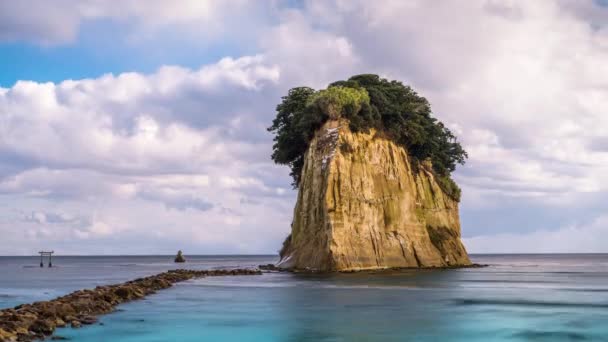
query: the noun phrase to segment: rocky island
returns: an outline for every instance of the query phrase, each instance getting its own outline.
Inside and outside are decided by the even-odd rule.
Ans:
[[[277,267],[284,269],[323,271],[346,271],[393,268],[457,267],[472,265],[461,241],[458,205],[461,191],[450,176],[457,163],[463,163],[467,155],[448,128],[432,117],[429,102],[399,82],[386,80],[374,75],[360,75],[330,85],[327,89],[319,91],[304,87],[292,89],[277,108],[277,116],[269,130],[276,133],[273,158],[278,163],[291,166],[294,185],[299,189],[290,235],[284,243]]]

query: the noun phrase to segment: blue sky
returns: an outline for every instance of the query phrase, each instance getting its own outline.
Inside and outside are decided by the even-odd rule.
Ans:
[[[111,1],[30,0],[0,3],[0,225],[0,254],[30,254],[37,249],[53,247],[65,254],[172,253],[179,248],[191,253],[274,253],[289,230],[295,196],[286,167],[274,166],[269,158],[272,138],[266,131],[280,97],[292,86],[306,85],[318,88],[357,73],[376,73],[411,85],[431,102],[435,114],[455,131],[471,157],[454,175],[464,192],[461,208],[462,232],[470,252],[607,252],[608,240],[608,116],[608,65],[608,9],[599,1],[447,1],[433,4],[426,1],[177,1]]]
[[[212,63],[226,56],[241,56],[254,52],[253,49],[226,41],[215,41],[199,46],[172,36],[166,37],[161,41],[126,41],[120,37],[126,26],[107,20],[96,20],[95,22],[82,24],[74,41],[69,43],[41,45],[33,42],[25,41],[4,42],[0,47],[0,64],[7,66],[0,76],[0,86],[9,87],[19,80],[32,80],[40,82],[59,82],[66,79],[94,78],[107,73],[139,72],[150,73],[163,65],[178,65],[193,68]]]

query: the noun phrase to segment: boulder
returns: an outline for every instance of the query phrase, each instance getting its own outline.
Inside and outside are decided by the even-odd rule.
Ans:
[[[0,341],[16,341],[17,339],[17,335],[11,332],[8,332],[1,328],[0,329]]]
[[[174,260],[174,262],[179,263],[184,263],[186,261],[183,255],[181,250],[179,250]]]
[[[50,335],[54,332],[55,328],[54,322],[51,321],[47,319],[37,319],[31,326],[30,324],[29,330],[36,333],[46,335]]]
[[[79,319],[80,322],[85,325],[90,325],[95,323],[99,320],[96,317],[92,316],[85,316]]]

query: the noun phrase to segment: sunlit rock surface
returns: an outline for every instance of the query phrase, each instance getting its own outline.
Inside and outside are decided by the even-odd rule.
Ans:
[[[341,271],[403,267],[436,267],[465,266],[471,264],[460,238],[460,228],[458,203],[444,193],[434,179],[430,165],[424,164],[415,169],[406,151],[373,131],[366,133],[351,133],[346,121],[331,120],[318,130],[306,154],[292,228],[292,234],[283,251],[279,267],[323,271]]]

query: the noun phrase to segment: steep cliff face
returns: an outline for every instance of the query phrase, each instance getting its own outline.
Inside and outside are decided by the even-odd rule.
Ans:
[[[336,271],[401,267],[434,267],[470,265],[470,261],[460,238],[458,203],[446,195],[438,185],[428,165],[421,165],[415,170],[406,151],[389,140],[379,137],[374,131],[367,133],[351,133],[347,122],[331,120],[318,130],[307,151],[294,214],[291,237],[283,251],[279,267],[325,271]]]

